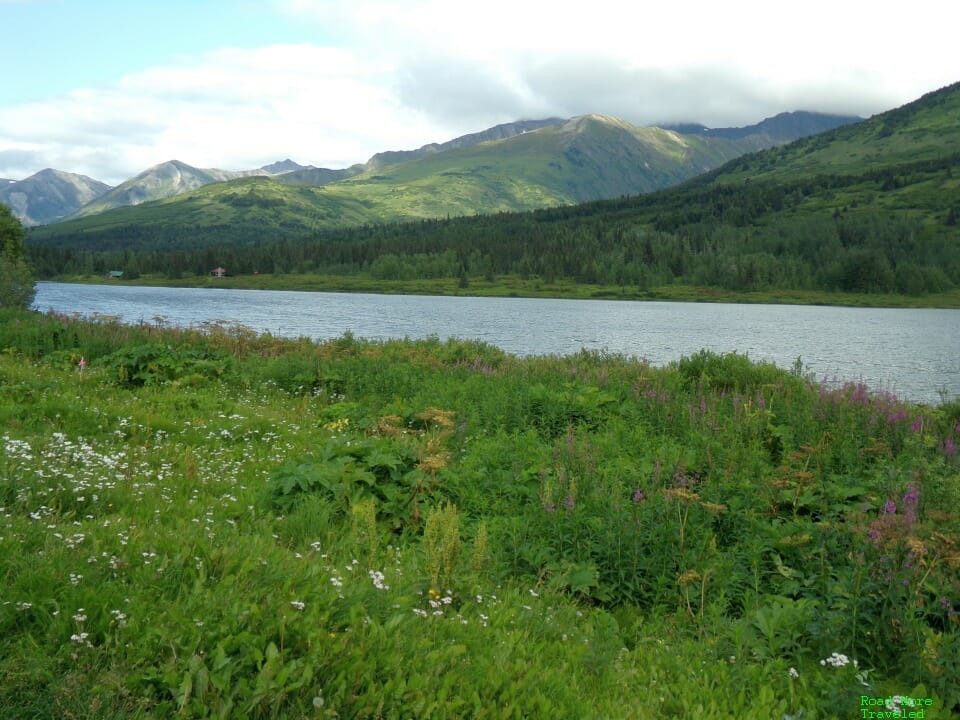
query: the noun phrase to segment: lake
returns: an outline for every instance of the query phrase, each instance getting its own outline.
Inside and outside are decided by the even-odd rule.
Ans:
[[[782,305],[423,296],[90,285],[38,282],[35,309],[85,315],[115,315],[130,323],[162,321],[186,327],[217,321],[238,322],[258,331],[286,337],[306,336],[320,341],[351,331],[355,336],[373,339],[434,336],[479,339],[518,355],[571,354],[583,349],[602,350],[643,358],[659,366],[704,349],[740,353],[790,369],[798,357],[817,380],[862,382],[874,390],[894,391],[900,398],[937,404],[943,391],[949,399],[960,395],[960,309],[888,309]]]

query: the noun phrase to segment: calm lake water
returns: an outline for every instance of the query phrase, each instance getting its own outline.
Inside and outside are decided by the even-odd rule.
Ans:
[[[438,337],[478,338],[517,355],[571,354],[582,348],[614,352],[644,358],[659,366],[704,349],[742,353],[789,369],[799,356],[807,370],[828,381],[855,381],[918,402],[938,403],[943,389],[949,399],[960,395],[960,310],[926,309],[876,309],[805,306],[583,300],[451,297],[84,285],[38,282],[34,308],[67,313],[116,315],[126,322],[153,322],[155,318],[186,327],[219,320],[239,322],[259,331],[290,337],[331,338],[350,330],[355,336],[373,339]]]

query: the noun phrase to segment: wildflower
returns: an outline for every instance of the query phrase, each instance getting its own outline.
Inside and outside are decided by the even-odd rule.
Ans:
[[[294,601],[290,601],[290,605],[294,607],[296,610],[301,611],[305,608],[305,603],[301,601],[295,600]]]
[[[850,664],[850,660],[846,655],[838,653],[832,653],[830,657],[820,661],[821,666],[829,665],[835,668],[845,667],[846,665]]]
[[[955,619],[957,617],[957,613],[949,599],[945,597],[942,597],[939,602],[942,608],[946,611],[948,615],[951,619]]]
[[[389,586],[385,582],[385,577],[383,573],[379,571],[370,570],[368,574],[376,588],[380,590],[390,590]]]
[[[635,505],[643,502],[645,498],[645,495],[639,487],[635,489],[632,497],[632,501]]]
[[[793,667],[790,667],[788,671],[790,678],[795,679],[799,678],[799,674],[797,670]]]

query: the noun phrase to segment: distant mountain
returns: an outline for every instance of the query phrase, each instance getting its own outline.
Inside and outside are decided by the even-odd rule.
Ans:
[[[354,224],[533,209],[648,192],[674,185],[751,151],[780,143],[768,134],[749,134],[741,138],[712,137],[652,127],[638,127],[614,117],[592,114],[563,120],[551,119],[506,124],[413,151],[376,154],[365,164],[339,170],[304,168],[261,179],[248,178],[215,183],[230,176],[223,171],[205,171],[174,162],[153,168],[76,213],[76,221],[67,222],[43,235],[62,236],[81,231],[87,242],[101,235],[111,244],[123,238],[147,238],[162,228],[165,244],[232,241],[294,234]],[[164,200],[90,217],[108,205],[132,205],[157,196]]]
[[[110,190],[110,186],[85,176],[47,168],[21,181],[0,180],[0,203],[6,204],[24,225],[30,226],[54,222],[69,215],[80,207]]]
[[[416,150],[404,151],[388,151],[377,153],[368,160],[365,166],[365,170],[374,170],[384,166],[396,164],[425,157],[440,152],[468,147],[479,143],[505,139],[534,130],[562,124],[566,120],[559,118],[550,118],[541,120],[526,120],[498,125],[479,132],[467,134],[442,143],[433,143],[425,145]]]
[[[781,114],[745,128],[709,129],[699,125],[668,126],[667,131],[699,138],[674,168],[677,155],[665,164],[644,152],[635,153],[638,128],[617,119],[598,115],[581,116],[592,120],[552,118],[505,123],[441,143],[430,143],[415,150],[379,152],[364,163],[337,170],[302,165],[288,158],[254,170],[240,171],[201,169],[173,159],[150,168],[66,215],[76,218],[99,214],[108,210],[177,196],[210,184],[254,176],[270,176],[282,184],[321,187],[352,179],[371,178],[380,183],[391,174],[390,168],[435,157],[460,161],[449,153],[491,143],[509,141],[535,132],[566,127],[569,136],[572,122],[617,125],[620,136],[604,139],[605,150],[590,145],[600,140],[598,135],[591,140],[583,139],[562,150],[573,163],[591,163],[591,172],[574,171],[566,179],[554,178],[538,199],[518,200],[495,190],[489,201],[474,196],[484,191],[465,190],[464,201],[442,207],[442,214],[485,212],[497,209],[523,209],[647,191],[673,184],[740,154],[765,148],[858,119],[849,117],[797,112]],[[461,174],[460,185],[483,183],[491,174],[484,160],[474,183],[467,182]],[[526,157],[530,156],[521,141],[503,147],[507,154],[516,150]],[[521,169],[518,182],[542,165],[534,159],[534,168]],[[436,205],[433,201],[412,200],[412,207]],[[641,142],[650,142],[656,130],[646,127],[647,140]],[[450,177],[448,168],[437,168],[447,182]],[[491,155],[503,159],[504,153],[492,149]],[[614,148],[618,142],[626,142],[621,153]],[[563,175],[562,163],[554,163],[556,171]],[[385,217],[404,217],[392,210]],[[42,222],[50,222],[66,216],[60,215]],[[371,220],[384,214],[374,211]]]
[[[684,134],[739,140],[752,136],[760,138],[765,137],[777,143],[784,143],[825,132],[844,125],[860,122],[863,118],[856,116],[836,115],[802,111],[782,113],[753,125],[734,128],[723,128],[711,129],[699,124],[685,124],[663,125],[667,129],[671,129]]]
[[[171,160],[151,167],[132,178],[124,182],[78,209],[71,217],[81,217],[98,214],[114,208],[137,205],[147,202],[176,196],[211,183],[220,182],[252,175],[268,175],[266,170],[238,171],[228,171],[217,169],[204,169],[196,168],[178,160]]]
[[[275,162],[271,164],[263,166],[259,169],[270,175],[275,175],[300,170],[308,169],[309,166],[303,166],[288,158],[282,161]]]
[[[294,185],[304,185],[318,187],[356,176],[365,170],[365,165],[358,165],[343,169],[333,169],[313,167],[305,167],[301,169],[286,172],[274,176],[275,180],[283,184]]]

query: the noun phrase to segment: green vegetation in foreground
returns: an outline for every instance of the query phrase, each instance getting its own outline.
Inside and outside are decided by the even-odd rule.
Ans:
[[[407,718],[860,717],[861,696],[930,698],[925,718],[953,718],[960,710],[960,516],[960,400],[935,407],[909,405],[857,386],[820,387],[795,371],[702,352],[663,369],[605,354],[518,359],[481,343],[463,341],[369,342],[347,336],[320,345],[255,335],[242,327],[215,325],[204,333],[4,311],[0,319],[0,716],[14,717],[132,718]]]
[[[871,307],[917,307],[960,308],[960,289],[922,296],[794,290],[739,292],[713,287],[667,285],[641,290],[631,287],[577,283],[573,280],[546,282],[538,278],[524,279],[518,276],[500,276],[491,281],[482,279],[470,280],[465,288],[457,279],[385,280],[362,275],[274,274],[217,277],[206,275],[171,279],[160,276],[142,276],[135,280],[111,280],[99,275],[56,277],[56,281],[92,284],[174,287],[187,287],[430,295],[449,296],[509,297],[630,300],[824,305]]]

